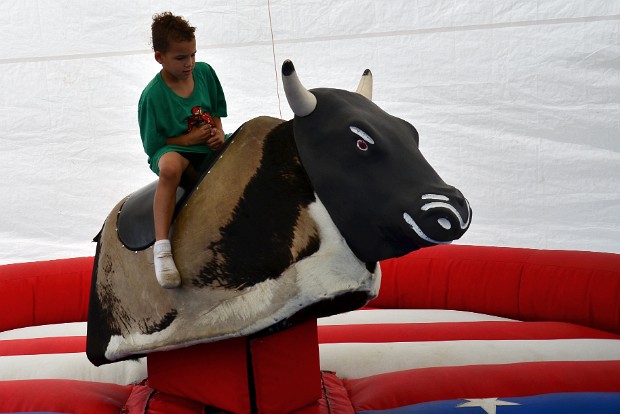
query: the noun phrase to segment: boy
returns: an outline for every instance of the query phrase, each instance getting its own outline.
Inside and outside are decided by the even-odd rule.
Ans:
[[[173,259],[169,237],[170,228],[175,205],[176,190],[184,172],[190,164],[199,165],[223,145],[225,137],[220,119],[228,114],[223,90],[215,72],[207,63],[195,61],[196,48],[195,29],[186,20],[169,12],[165,12],[154,16],[151,28],[154,56],[157,62],[162,65],[162,69],[145,88],[141,95],[138,107],[138,117],[141,137],[150,167],[159,177],[157,188],[155,193],[153,210],[156,241],[154,247],[154,264],[157,281],[163,288],[175,288],[181,284],[181,279]]]

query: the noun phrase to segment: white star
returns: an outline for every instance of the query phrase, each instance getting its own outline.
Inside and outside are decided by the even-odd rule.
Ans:
[[[480,407],[488,414],[496,414],[497,406],[502,406],[521,405],[517,403],[499,400],[498,398],[486,398],[482,399],[466,399],[468,402],[457,405],[456,408]]]

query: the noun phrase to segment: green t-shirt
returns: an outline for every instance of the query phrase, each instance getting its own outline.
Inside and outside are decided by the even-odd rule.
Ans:
[[[212,154],[211,149],[206,145],[182,146],[165,144],[167,138],[181,135],[188,132],[190,119],[197,113],[210,113],[212,117],[227,117],[227,109],[225,97],[220,83],[214,70],[209,64],[202,62],[196,62],[193,72],[194,80],[194,89],[192,95],[187,98],[180,97],[168,87],[162,77],[161,72],[156,75],[143,91],[138,104],[138,119],[143,146],[147,155],[150,168],[159,175],[158,161],[162,155],[170,151]]]

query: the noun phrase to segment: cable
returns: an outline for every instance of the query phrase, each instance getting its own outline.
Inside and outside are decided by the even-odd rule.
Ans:
[[[280,118],[282,118],[281,105],[281,101],[279,91],[279,84],[277,64],[276,62],[275,45],[274,38],[272,21],[271,10],[270,0],[267,0],[268,9],[269,17],[269,24],[271,36],[271,40],[273,60],[275,76],[276,86],[276,91],[278,102],[278,109]]]

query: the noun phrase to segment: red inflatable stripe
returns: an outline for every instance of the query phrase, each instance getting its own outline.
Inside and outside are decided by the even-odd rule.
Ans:
[[[118,414],[134,389],[134,385],[125,386],[95,382],[68,380],[30,380],[26,381],[19,380],[15,381],[3,381],[0,390],[0,402],[2,402],[2,411],[11,412],[25,412],[50,411],[77,414]]]
[[[64,337],[56,337],[6,340],[0,340],[0,356],[32,355],[45,354],[70,353],[76,353],[85,352],[86,340],[86,336],[68,336]]]
[[[343,381],[356,411],[373,410],[382,410],[429,401],[446,400],[465,398],[483,398],[536,395],[546,393],[569,392],[620,392],[620,361],[563,361],[561,362],[535,362],[529,363],[425,368],[387,373],[359,379]]]
[[[462,340],[516,340],[571,339],[583,338],[596,339],[620,339],[620,335],[567,323],[555,322],[519,322],[487,321],[485,322],[456,322],[393,324],[373,324],[318,326],[318,333],[319,343],[345,343],[364,342],[369,343],[439,341]]]

